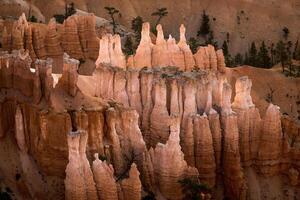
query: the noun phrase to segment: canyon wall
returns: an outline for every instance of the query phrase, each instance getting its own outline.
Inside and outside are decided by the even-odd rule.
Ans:
[[[11,52],[13,50],[17,50],[24,49],[28,51],[33,62],[37,59],[41,59],[52,58],[54,63],[53,66],[53,71],[56,73],[62,73],[63,57],[64,52],[68,53],[71,57],[81,61],[89,59],[95,60],[98,55],[99,44],[95,29],[96,21],[95,16],[91,14],[84,16],[75,15],[70,17],[61,25],[56,23],[53,17],[46,26],[27,22],[25,14],[23,13],[18,20],[14,22],[11,28],[4,26],[1,40],[2,48],[5,51]]]
[[[167,41],[163,38],[162,26],[157,26],[158,35],[156,45],[149,38],[149,24],[144,23],[142,37],[137,53],[126,61],[121,49],[120,37],[108,35],[100,39],[100,48],[95,70],[92,76],[78,75],[79,61],[66,54],[63,55],[62,75],[52,74],[53,59],[37,59],[33,62],[29,51],[0,52],[0,141],[4,140],[14,134],[13,138],[20,152],[28,156],[31,160],[26,166],[32,173],[28,174],[36,179],[25,179],[25,185],[31,198],[47,197],[46,193],[51,191],[57,199],[139,199],[146,194],[152,194],[159,199],[182,199],[186,194],[179,181],[186,179],[197,180],[211,188],[213,198],[245,199],[254,197],[249,188],[253,187],[248,171],[253,170],[257,177],[256,181],[273,177],[289,181],[285,184],[290,187],[296,197],[299,184],[299,128],[291,122],[281,116],[278,106],[270,104],[263,118],[261,117],[250,96],[252,81],[245,75],[236,80],[234,98],[232,98],[233,88],[228,82],[222,51],[217,51],[211,46],[200,48],[196,54],[192,55],[185,41],[185,26],[180,27],[181,39],[177,44],[171,36]],[[54,176],[63,183],[56,188],[47,186],[47,180]],[[44,190],[34,190],[31,183],[43,185]],[[281,199],[286,197],[281,186]],[[259,196],[268,195],[262,192]]]

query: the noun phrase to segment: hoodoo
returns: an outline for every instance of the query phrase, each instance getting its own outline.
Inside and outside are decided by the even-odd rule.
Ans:
[[[154,30],[147,21],[141,25],[140,43],[135,44],[137,48],[133,55],[126,55],[124,49],[124,35],[104,32],[100,37],[95,29],[96,24],[101,22],[94,14],[69,16],[61,25],[52,19],[43,27],[27,21],[24,14],[9,27],[3,26],[0,54],[0,161],[0,195],[0,200],[5,187],[10,188],[15,199],[122,200],[159,199],[163,200],[202,199],[297,199],[299,195],[300,152],[299,147],[299,126],[286,115],[282,115],[274,99],[278,94],[269,93],[266,97],[261,97],[252,73],[240,73],[239,68],[231,69],[226,67],[228,53],[209,44],[192,51],[186,36],[186,28],[182,24],[179,29],[179,41],[170,35],[165,39],[162,25],[158,23]],[[90,74],[82,73],[87,67],[92,70]],[[151,32],[157,32],[156,39]]]

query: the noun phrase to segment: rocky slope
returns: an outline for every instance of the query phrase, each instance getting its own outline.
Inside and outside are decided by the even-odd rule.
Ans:
[[[52,70],[56,64],[46,54],[44,58],[33,61],[31,48],[0,53],[0,147],[0,174],[2,182],[12,190],[17,199],[140,199],[145,193],[152,194],[158,199],[182,199],[186,193],[178,181],[186,178],[199,180],[211,187],[213,199],[222,199],[226,197],[230,199],[297,199],[300,191],[299,184],[300,157],[299,138],[299,126],[287,116],[282,117],[278,106],[270,104],[262,116],[251,97],[252,80],[245,76],[237,78],[235,85],[229,83],[230,70],[225,67],[223,54],[221,50],[216,51],[212,46],[202,47],[194,56],[186,43],[184,25],[180,29],[181,40],[177,43],[171,36],[167,41],[163,38],[162,26],[157,26],[158,34],[156,44],[151,43],[149,32],[149,23],[144,23],[142,33],[142,38],[136,54],[126,60],[121,49],[120,36],[106,35],[99,40],[100,46],[93,74],[88,76],[78,74],[79,61],[66,54],[62,54],[62,74],[53,74]],[[74,24],[83,24],[85,18],[74,18],[64,25],[66,30],[74,30]],[[79,41],[68,40],[66,47],[71,53],[74,49],[67,45],[82,46]],[[21,33],[27,25],[22,19],[19,21]],[[21,47],[23,43],[22,37],[13,43]],[[83,38],[71,31],[73,38]],[[86,51],[75,51],[74,56],[84,53]],[[87,53],[95,47],[87,45]],[[16,38],[22,34],[16,31]]]

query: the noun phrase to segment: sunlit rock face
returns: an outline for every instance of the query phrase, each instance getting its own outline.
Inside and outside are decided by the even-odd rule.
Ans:
[[[184,25],[180,25],[180,39],[177,44],[176,41],[170,34],[166,41],[162,27],[159,23],[156,28],[157,33],[156,42],[157,43],[153,44],[150,37],[150,27],[149,23],[144,23],[142,27],[141,40],[135,53],[137,54],[129,56],[126,63],[124,56],[121,49],[120,40],[118,35],[113,36],[109,34],[105,35],[100,40],[100,44],[99,55],[95,65],[99,67],[102,64],[106,64],[124,69],[125,68],[140,70],[145,67],[152,68],[173,66],[182,71],[191,71],[194,69],[202,69],[222,72],[225,73],[225,62],[223,54],[221,50],[216,51],[214,47],[210,45],[206,47],[201,47],[194,56],[192,52],[188,44],[187,44],[185,35],[186,31]]]
[[[96,60],[98,56],[99,43],[95,28],[96,22],[96,17],[92,14],[84,16],[72,16],[65,20],[63,25],[58,25],[54,18],[50,20],[47,26],[39,26],[33,23],[28,23],[24,13],[18,20],[14,22],[12,27],[8,33],[8,27],[4,27],[4,29],[1,40],[3,50],[11,52],[13,50],[19,50],[24,49],[28,51],[32,60],[41,59],[52,58],[54,63],[53,71],[57,73],[57,72],[61,73],[63,68],[63,54],[65,52],[73,58],[81,60],[91,59],[92,60]],[[121,57],[119,47],[117,47],[116,52],[118,58]]]
[[[235,88],[227,79],[223,53],[212,46],[201,47],[194,56],[186,42],[184,25],[180,26],[180,39],[178,44],[171,35],[166,41],[161,24],[157,26],[157,36],[155,45],[151,42],[149,22],[143,25],[142,38],[136,53],[126,61],[121,48],[120,35],[106,35],[94,43],[94,29],[90,34],[86,30],[93,30],[93,15],[86,17],[71,17],[63,26],[64,33],[70,37],[64,37],[62,46],[54,20],[50,21],[47,27],[46,43],[41,42],[41,32],[30,24],[22,17],[15,23],[13,36],[4,31],[2,41],[6,50],[11,51],[13,47],[26,49],[0,53],[0,148],[13,149],[17,152],[16,160],[20,160],[20,168],[22,176],[22,190],[15,187],[13,189],[28,199],[41,199],[50,195],[49,199],[94,199],[137,200],[150,193],[158,199],[180,200],[186,196],[186,189],[178,182],[185,179],[198,180],[211,188],[212,198],[245,199],[255,199],[252,193],[253,181],[262,188],[261,181],[273,187],[271,180],[286,181],[284,185],[292,191],[299,186],[299,128],[287,118],[282,118],[278,106],[270,104],[262,118],[252,100],[251,93],[252,82],[246,75],[236,79]],[[97,63],[93,74],[89,76],[79,75],[78,70],[80,62],[76,59],[92,56]],[[57,58],[61,58],[62,74],[54,74],[53,69],[58,67]],[[15,170],[12,174],[0,161],[0,168],[5,173],[15,177]]]

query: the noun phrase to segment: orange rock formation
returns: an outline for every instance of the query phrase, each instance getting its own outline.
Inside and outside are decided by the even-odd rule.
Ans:
[[[131,57],[131,65],[126,64],[119,36],[104,36],[100,41],[100,48],[93,75],[85,76],[78,74],[79,61],[73,58],[95,57],[94,33],[85,32],[93,27],[93,15],[87,18],[73,16],[64,23],[65,34],[62,46],[58,45],[60,37],[52,20],[47,27],[47,45],[41,41],[41,32],[22,17],[15,23],[13,36],[5,33],[3,39],[6,49],[26,47],[26,50],[13,50],[12,53],[0,52],[0,142],[10,141],[10,132],[14,132],[14,142],[20,158],[25,176],[24,185],[31,199],[47,198],[46,192],[51,192],[51,199],[142,199],[142,191],[153,194],[157,198],[175,200],[183,198],[185,192],[178,181],[186,178],[197,179],[211,187],[213,198],[218,194],[229,199],[243,199],[250,198],[248,188],[251,180],[247,178],[250,169],[259,177],[286,177],[291,181],[286,185],[299,186],[299,128],[285,118],[281,119],[280,111],[278,106],[270,104],[263,119],[252,101],[250,93],[252,84],[250,79],[244,75],[236,81],[234,102],[232,102],[232,86],[228,83],[223,53],[210,46],[200,48],[194,56],[186,43],[184,26],[180,27],[181,36],[178,45],[171,36],[167,41],[163,38],[162,26],[157,26],[158,35],[156,44],[152,44],[149,34],[150,25],[146,22],[143,26],[141,42],[135,55]],[[58,57],[62,58],[63,71],[61,75],[51,73]],[[48,181],[54,177],[60,184],[49,186]],[[37,184],[41,185],[41,189],[35,189]],[[23,190],[17,194],[25,195]],[[65,50],[68,54],[60,55]]]

